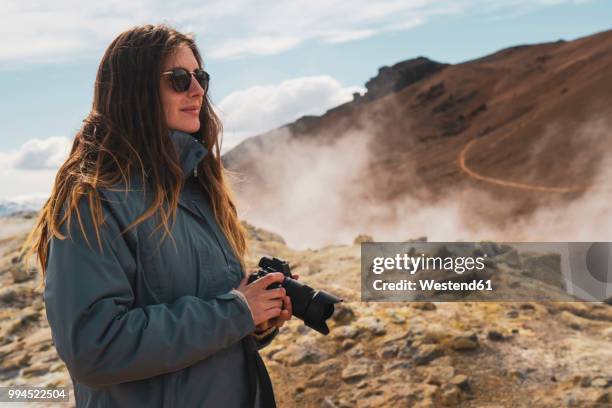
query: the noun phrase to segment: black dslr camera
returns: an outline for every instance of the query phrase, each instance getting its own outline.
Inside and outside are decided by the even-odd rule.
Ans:
[[[329,329],[326,324],[326,320],[334,313],[334,304],[342,302],[342,299],[323,291],[318,291],[293,279],[291,274],[289,265],[286,261],[276,258],[262,257],[258,265],[260,269],[249,276],[248,283],[254,282],[256,280],[265,276],[269,273],[279,272],[283,273],[285,277],[282,283],[275,283],[270,285],[267,289],[277,288],[281,286],[285,288],[287,296],[291,298],[293,315],[301,319],[309,327],[325,335],[329,334]]]

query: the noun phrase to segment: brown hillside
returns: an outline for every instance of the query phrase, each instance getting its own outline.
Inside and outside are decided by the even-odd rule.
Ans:
[[[326,187],[325,177],[320,177],[321,184],[335,200],[343,200],[345,209],[363,202],[383,205],[406,197],[435,200],[455,189],[469,188],[510,203],[503,213],[492,211],[488,219],[510,219],[530,213],[543,203],[568,202],[582,196],[588,187],[604,188],[600,181],[608,158],[612,111],[612,30],[569,42],[564,41],[508,48],[482,58],[455,65],[443,65],[421,58],[383,68],[368,84],[378,83],[375,94],[370,87],[364,96],[330,110],[320,117],[308,116],[268,133],[247,140],[223,156],[228,167],[243,174],[247,182],[241,186],[241,197],[251,197],[255,194],[275,194],[285,183],[299,180],[308,165],[295,169],[295,159],[306,155],[310,161],[326,160],[339,171],[348,168],[352,176],[343,178],[341,185],[359,183],[359,190],[348,193],[333,183]],[[337,143],[340,139],[346,142],[334,155],[318,157],[316,148]],[[250,214],[265,219],[258,204],[249,199]],[[365,152],[354,153],[346,147],[365,143]],[[351,168],[352,155],[365,160],[364,165]],[[381,81],[391,81],[385,86],[380,86]]]

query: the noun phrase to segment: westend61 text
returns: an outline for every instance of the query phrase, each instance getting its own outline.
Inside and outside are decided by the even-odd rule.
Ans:
[[[481,291],[486,290],[491,291],[493,290],[491,280],[475,280],[468,282],[454,282],[450,281],[444,282],[437,282],[431,279],[427,280],[421,279],[423,280],[418,280],[418,286],[416,281],[401,280],[397,282],[386,282],[382,280],[375,280],[373,283],[374,290],[381,291],[413,291],[420,290],[427,291],[431,290],[442,291]]]

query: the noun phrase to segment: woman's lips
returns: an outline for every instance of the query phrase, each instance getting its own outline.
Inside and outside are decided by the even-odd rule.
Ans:
[[[199,115],[199,109],[184,109],[180,111],[193,115]]]

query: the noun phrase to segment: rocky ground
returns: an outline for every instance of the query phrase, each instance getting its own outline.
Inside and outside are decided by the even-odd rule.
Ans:
[[[295,251],[287,247],[279,236],[251,227],[250,263],[253,267],[261,255],[268,254],[287,259],[305,283],[338,295],[345,299],[330,321],[331,334],[325,337],[306,327],[297,318],[287,323],[275,341],[262,351],[273,381],[279,407],[444,407],[612,407],[612,307],[604,303],[558,302],[538,302],[384,303],[360,301],[360,246],[331,246],[313,250]],[[52,344],[36,273],[24,270],[15,253],[33,220],[23,218],[0,219],[0,385],[70,386],[70,379]]]

